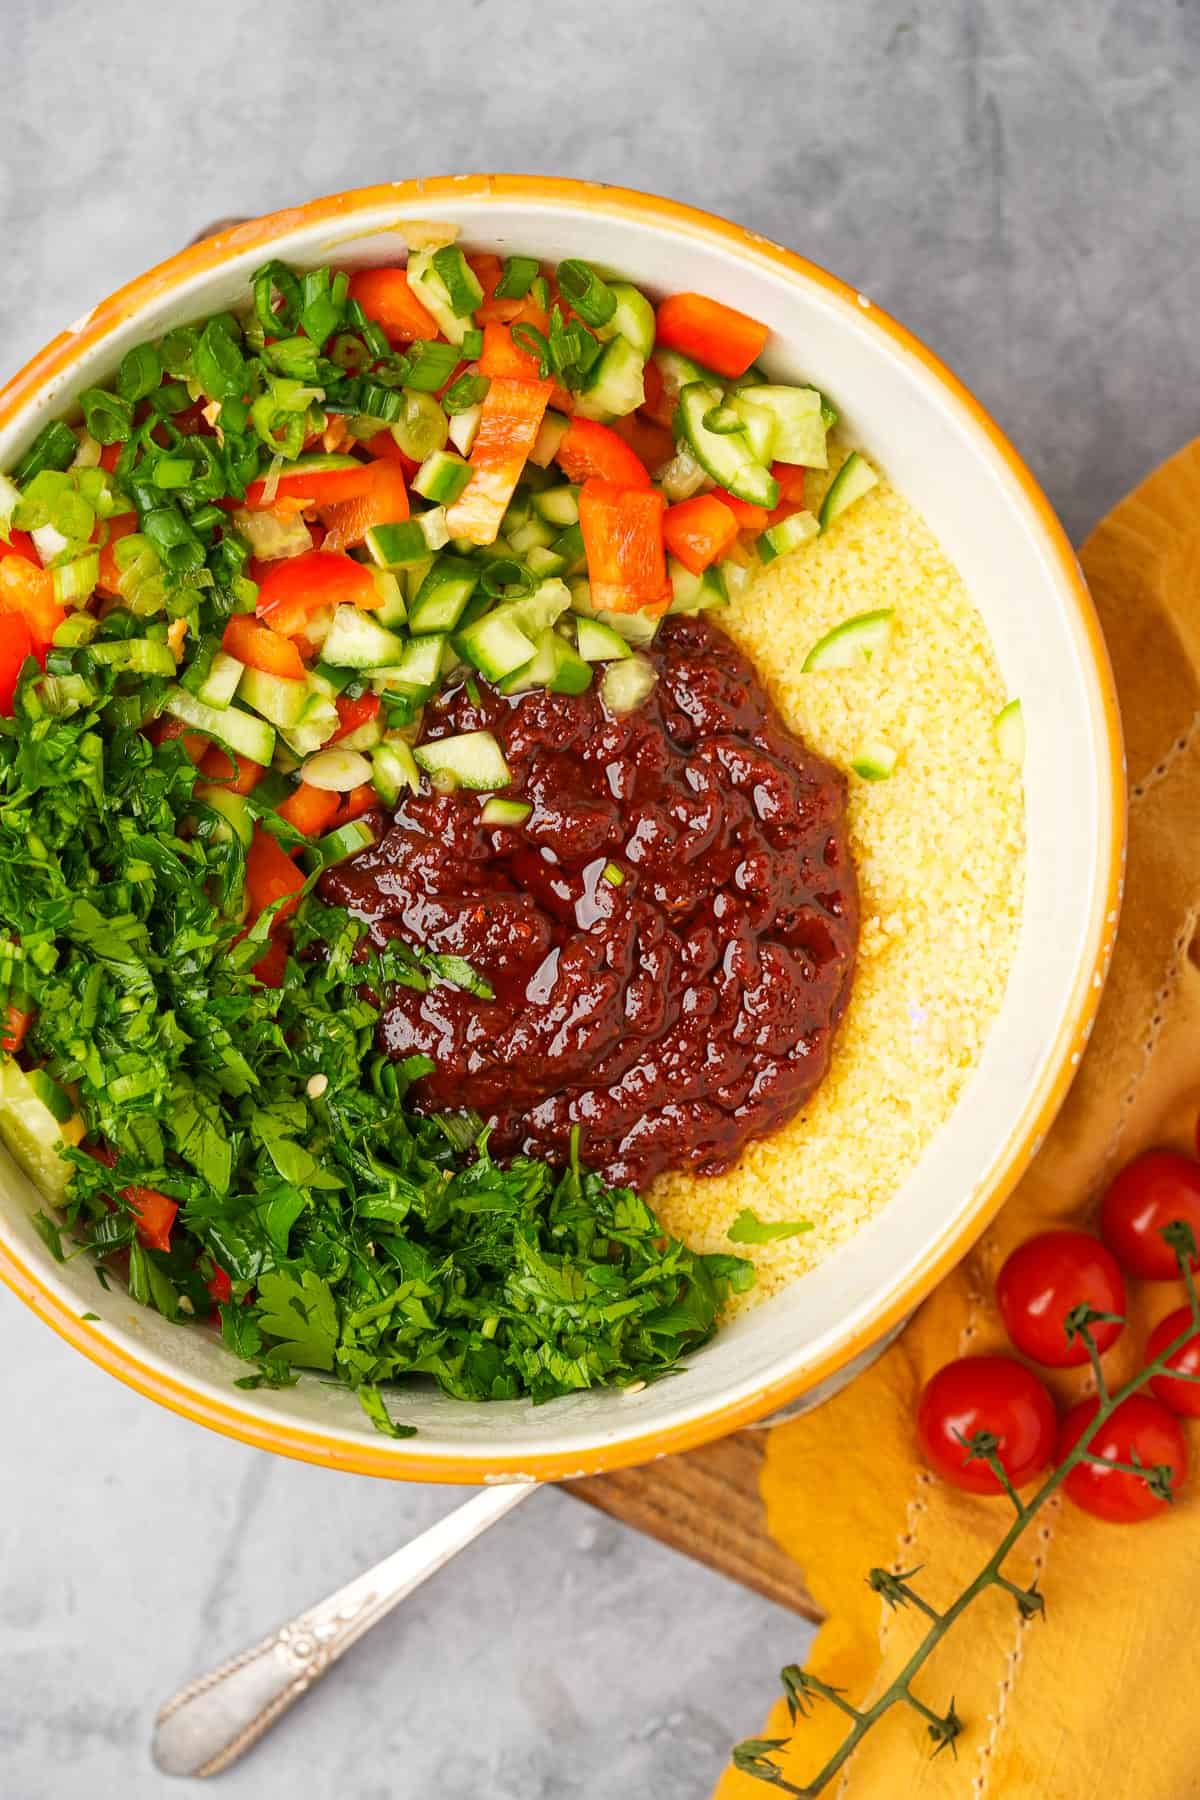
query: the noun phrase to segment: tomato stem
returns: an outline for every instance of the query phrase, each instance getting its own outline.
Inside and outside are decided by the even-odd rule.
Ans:
[[[928,1631],[891,1682],[870,1706],[860,1710],[813,1674],[791,1664],[781,1676],[793,1721],[807,1713],[805,1700],[815,1695],[830,1700],[853,1721],[845,1738],[811,1782],[801,1787],[787,1780],[774,1758],[791,1740],[748,1740],[733,1749],[733,1766],[796,1800],[816,1800],[878,1721],[897,1704],[906,1705],[926,1720],[936,1754],[957,1738],[965,1727],[951,1702],[945,1715],[939,1715],[912,1693],[910,1685],[936,1647],[980,1594],[992,1587],[1011,1593],[1024,1619],[1044,1614],[1044,1600],[1035,1583],[1024,1589],[1002,1573],[1002,1567],[1026,1528],[1078,1464],[1087,1461],[1140,1477],[1157,1497],[1171,1500],[1171,1471],[1164,1464],[1152,1467],[1109,1461],[1088,1448],[1119,1406],[1159,1374],[1200,1328],[1200,1302],[1191,1265],[1197,1253],[1195,1236],[1185,1221],[1174,1221],[1162,1233],[1174,1251],[1187,1292],[1190,1317],[1185,1328],[1118,1390],[1109,1389],[1088,1317],[1075,1318],[1070,1334],[1084,1341],[1097,1379],[1098,1407],[1090,1425],[1029,1501],[1022,1501],[1003,1468],[994,1445],[980,1442],[975,1453],[988,1462],[1016,1508],[1016,1516],[988,1562],[943,1613],[935,1611],[908,1584],[915,1569],[900,1575],[873,1568],[866,1579],[889,1606],[913,1604],[931,1620]],[[1168,1371],[1172,1379],[1197,1379]]]

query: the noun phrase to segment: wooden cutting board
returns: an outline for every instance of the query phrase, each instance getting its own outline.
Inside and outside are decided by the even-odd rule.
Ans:
[[[768,1537],[759,1481],[765,1446],[765,1432],[746,1431],[685,1454],[668,1457],[650,1464],[564,1484],[563,1491],[707,1565],[809,1620],[821,1617],[805,1587],[799,1567]]]

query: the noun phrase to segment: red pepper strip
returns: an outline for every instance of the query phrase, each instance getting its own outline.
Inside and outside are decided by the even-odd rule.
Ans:
[[[50,571],[18,554],[12,553],[0,557],[0,613],[15,613],[23,616],[33,640],[34,652],[44,666],[44,652],[52,643],[55,631],[65,618],[65,610],[54,597],[53,579]]]
[[[222,647],[227,653],[248,666],[265,673],[289,679],[302,680],[306,678],[306,670],[298,650],[291,640],[259,622],[249,614],[234,614],[228,621],[222,637]]]
[[[379,796],[373,784],[365,782],[343,796],[341,806],[333,821],[334,830],[359,817],[379,805]]]
[[[380,325],[391,343],[406,343],[417,339],[432,340],[440,336],[437,322],[413,292],[405,270],[398,267],[361,269],[350,276],[349,296],[360,304],[367,317]]]
[[[378,607],[381,597],[369,569],[343,553],[312,551],[271,563],[261,582],[257,607],[259,618],[288,637],[303,630],[308,615],[322,607],[346,603],[365,608]]]
[[[483,403],[479,427],[470,459],[472,476],[460,499],[448,510],[446,523],[451,535],[478,544],[493,543],[539,430],[555,384],[548,381],[525,381],[500,376],[492,381]]]
[[[402,522],[408,519],[410,510],[404,471],[392,459],[381,459],[367,466],[371,477],[370,484],[361,494],[322,509],[321,518],[328,532],[328,549],[346,548],[362,544],[368,530],[377,525]]]
[[[420,464],[407,456],[399,447],[389,429],[385,427],[369,438],[362,440],[362,447],[375,459],[383,459],[396,463],[403,471],[407,480],[411,481],[412,476],[418,472]]]
[[[208,780],[223,784],[230,792],[245,795],[252,791],[266,772],[266,767],[215,744],[207,748],[200,763],[200,771]]]
[[[292,915],[299,903],[298,895],[304,884],[304,876],[272,835],[256,826],[246,858],[246,889],[252,913],[256,917],[276,900],[286,899],[274,916],[277,921]]]
[[[280,499],[300,500],[315,505],[329,505],[353,498],[369,490],[373,480],[370,463],[355,462],[352,466],[322,470],[302,470],[277,476],[271,500],[266,499],[269,477],[255,480],[247,486],[245,505],[252,509],[270,508]]]
[[[646,364],[643,371],[644,398],[641,410],[651,422],[669,431],[672,427],[675,407],[667,395],[662,375],[656,363],[651,359]]]
[[[207,1290],[215,1306],[228,1304],[232,1298],[232,1281],[227,1272],[218,1265],[214,1264],[213,1271],[206,1284]]]
[[[41,562],[32,539],[26,532],[11,528],[6,539],[0,531],[0,554],[11,553],[19,556],[41,568]]]
[[[18,679],[26,660],[34,654],[33,637],[23,614],[0,611],[0,715],[11,716]]]
[[[731,547],[738,534],[738,523],[729,507],[713,495],[700,494],[667,508],[663,521],[663,534],[667,550],[692,573],[699,575]]]
[[[732,513],[740,529],[760,531],[768,525],[770,514],[767,508],[744,502],[723,489],[717,488],[713,492],[714,497],[720,500]]]
[[[0,1050],[9,1054],[14,1055],[20,1050],[33,1019],[34,1014],[11,1003],[6,1004],[3,1032],[0,1036]]]
[[[381,701],[378,695],[367,692],[355,698],[340,695],[334,700],[340,723],[329,742],[335,743],[376,718],[380,710]]]
[[[740,311],[698,294],[687,292],[669,296],[658,307],[656,317],[656,340],[658,344],[678,351],[728,379],[742,375],[761,353],[768,336],[768,328]]]
[[[634,412],[613,420],[609,429],[627,443],[646,469],[653,472],[660,470],[675,454],[675,441],[670,431],[644,417],[641,412]]]
[[[666,574],[663,532],[664,499],[655,489],[627,488],[592,478],[583,485],[578,501],[593,604],[599,610],[630,612],[644,609],[661,611],[671,602],[672,590]]]
[[[156,1190],[135,1184],[120,1190],[120,1196],[127,1204],[134,1215],[136,1234],[143,1246],[165,1252],[170,1251],[170,1234],[178,1209],[177,1203]],[[105,1166],[111,1168],[115,1166],[118,1157],[112,1150],[105,1146],[88,1149],[90,1155]]]
[[[771,464],[771,473],[776,480],[779,486],[781,500],[790,502],[792,511],[804,505],[806,490],[806,472],[803,466],[776,461]]]
[[[539,360],[514,342],[511,325],[490,318],[483,326],[483,347],[479,360],[479,372],[488,378],[505,377],[531,382],[538,380]]]
[[[336,792],[330,792],[301,781],[299,785],[276,809],[280,817],[307,836],[316,836],[328,829],[339,809],[340,797]]]
[[[649,488],[651,484],[648,471],[628,443],[609,427],[596,421],[573,417],[556,451],[556,459],[570,481],[582,483],[594,478],[626,488],[642,487]]]

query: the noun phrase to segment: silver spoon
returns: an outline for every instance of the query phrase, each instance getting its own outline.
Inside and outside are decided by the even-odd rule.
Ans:
[[[459,1552],[533,1492],[538,1482],[486,1488],[412,1541],[284,1625],[267,1638],[186,1685],[163,1705],[156,1719],[151,1755],[160,1770],[170,1776],[207,1777],[221,1773],[253,1746],[367,1631]]]

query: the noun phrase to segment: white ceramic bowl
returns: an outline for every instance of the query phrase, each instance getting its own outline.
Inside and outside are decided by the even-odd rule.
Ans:
[[[118,1291],[103,1294],[85,1260],[57,1267],[28,1222],[36,1193],[6,1158],[0,1159],[0,1276],[83,1352],[143,1392],[200,1421],[267,1448],[366,1473],[463,1482],[531,1476],[560,1478],[642,1460],[713,1437],[845,1378],[967,1249],[1018,1178],[1065,1093],[1093,1018],[1116,924],[1124,825],[1120,734],[1107,655],[1073,552],[1032,476],[978,404],[926,350],[862,296],[791,253],[728,223],[664,200],[590,184],[536,178],[468,176],[363,189],[232,228],[186,251],[108,299],[53,342],[0,393],[0,468],[10,466],[37,429],[85,386],[110,376],[130,344],[247,298],[247,275],[270,255],[303,265],[396,261],[407,227],[449,220],[470,247],[591,258],[652,291],[701,290],[743,309],[771,326],[767,363],[776,379],[817,377],[841,410],[848,429],[925,517],[962,573],[988,625],[1009,691],[1021,695],[1027,730],[1027,862],[1022,933],[1004,1004],[962,1101],[901,1190],[849,1244],[807,1277],[726,1328],[682,1376],[631,1395],[600,1391],[549,1403],[462,1404],[430,1392],[405,1392],[403,1414],[419,1435],[395,1444],[375,1434],[349,1393],[309,1377],[288,1392],[243,1394],[231,1384],[238,1369],[209,1332],[174,1328]]]

